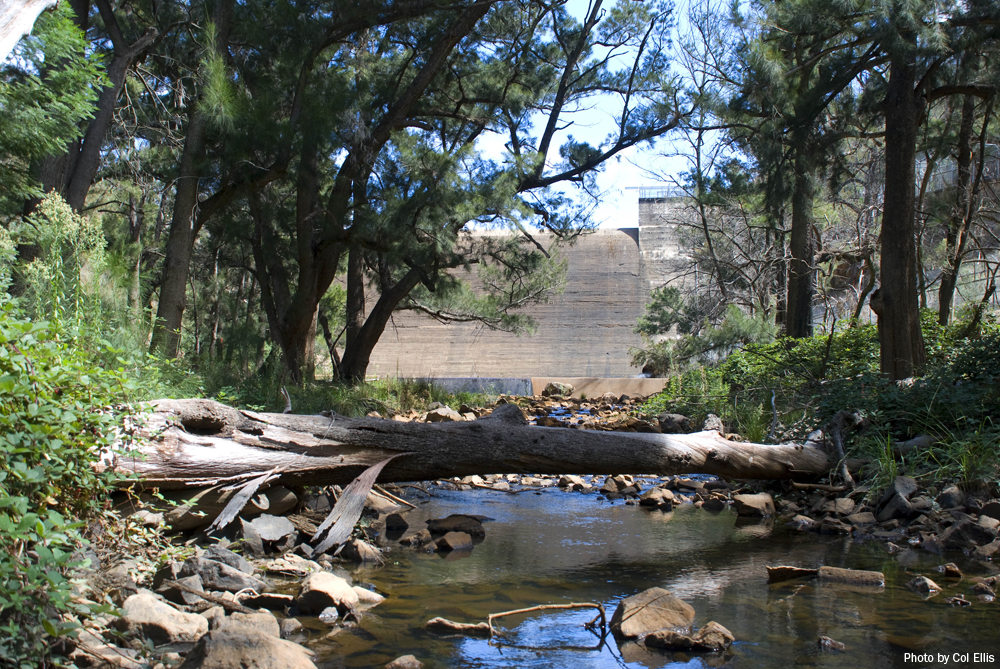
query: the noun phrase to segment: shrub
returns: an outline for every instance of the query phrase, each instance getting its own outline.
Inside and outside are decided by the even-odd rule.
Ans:
[[[85,342],[72,336],[56,321],[33,322],[20,316],[10,298],[0,292],[0,657],[15,667],[49,666],[54,639],[67,634],[76,626],[65,615],[85,616],[103,609],[74,601],[70,572],[86,564],[79,556],[84,542],[82,531],[86,523],[101,513],[106,495],[118,477],[98,472],[93,466],[118,433],[121,408],[112,407],[138,389],[121,368],[112,370],[97,366]]]

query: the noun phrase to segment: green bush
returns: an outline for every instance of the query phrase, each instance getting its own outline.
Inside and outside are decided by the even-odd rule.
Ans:
[[[105,369],[96,365],[85,341],[70,335],[57,321],[31,321],[19,315],[14,302],[0,292],[0,656],[7,667],[49,666],[54,639],[70,633],[76,624],[67,619],[67,613],[79,618],[104,609],[74,601],[70,575],[73,570],[86,565],[80,556],[85,524],[99,515],[117,475],[98,472],[94,466],[118,434],[122,423],[120,402],[140,388],[126,376],[125,368]]]

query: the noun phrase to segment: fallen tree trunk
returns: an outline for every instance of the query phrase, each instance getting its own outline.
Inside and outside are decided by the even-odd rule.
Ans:
[[[712,474],[730,478],[767,479],[809,478],[826,474],[837,463],[820,443],[768,445],[729,441],[716,432],[675,435],[546,428],[528,425],[518,406],[501,404],[490,416],[467,422],[423,424],[374,419],[260,413],[235,409],[210,400],[187,399],[151,402],[154,411],[136,436],[137,453],[127,456],[118,455],[105,464],[119,471],[135,473],[148,486],[169,490],[234,482],[274,470],[278,476],[270,484],[288,486],[346,484],[371,465],[396,455],[381,472],[379,481],[418,481],[458,476],[515,473],[548,474]]]

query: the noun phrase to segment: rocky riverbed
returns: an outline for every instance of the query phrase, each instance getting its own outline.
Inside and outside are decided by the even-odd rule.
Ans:
[[[477,505],[486,494],[497,504],[533,506],[536,495],[545,497],[555,519],[561,504],[579,514],[582,504],[635,515],[626,522],[648,523],[673,517],[675,511],[701,514],[703,524],[715,525],[707,519],[735,517],[744,540],[767,542],[776,530],[826,543],[839,537],[853,545],[876,546],[886,562],[906,572],[905,586],[913,592],[961,608],[994,607],[997,570],[992,561],[999,548],[1000,501],[985,493],[966,493],[954,486],[923,488],[913,479],[902,475],[876,497],[868,488],[790,483],[770,487],[707,477],[498,475],[378,487],[366,498],[362,526],[336,555],[314,554],[309,540],[343,491],[332,488],[300,496],[298,508],[285,515],[262,514],[233,523],[220,536],[183,536],[158,568],[114,552],[90,553],[94,569],[83,577],[79,598],[114,603],[114,612],[85,623],[83,632],[64,650],[80,666],[163,667],[311,667],[330,659],[331,648],[364,627],[395,595],[370,575],[383,571],[405,551],[414,556],[438,555],[453,563],[488,549],[492,521]],[[637,644],[648,653],[704,653],[723,658],[733,640],[733,620],[698,620],[681,598],[651,582],[633,598],[617,596],[618,627],[609,611],[609,629],[620,644]],[[676,416],[664,416],[654,424],[629,415],[629,398],[601,398],[594,402],[547,397],[518,400],[536,424],[598,429],[665,431],[692,427]],[[673,602],[672,608],[682,613],[679,624],[648,623],[635,633],[622,634],[621,616],[644,597]],[[436,407],[422,415],[394,416],[395,420],[469,420],[489,409]],[[469,497],[469,508],[431,518],[423,512],[443,495],[453,500]],[[397,659],[377,655],[379,666],[416,667],[431,659],[401,649]],[[800,565],[814,573],[787,572],[777,581],[802,587],[821,565]],[[835,652],[842,641],[819,634],[812,642],[825,652]],[[155,526],[163,517],[149,512],[142,521]],[[569,546],[544,546],[549,553],[573,549]],[[492,613],[507,608],[498,596]],[[411,629],[399,629],[399,635],[420,634]],[[775,555],[772,567],[785,562]],[[657,665],[645,655],[646,666]]]

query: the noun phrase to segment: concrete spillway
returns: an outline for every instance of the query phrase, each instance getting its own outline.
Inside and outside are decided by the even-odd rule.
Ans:
[[[670,213],[678,211],[676,203],[660,198],[640,199],[640,227],[597,231],[579,238],[573,245],[559,249],[568,264],[564,292],[550,296],[549,302],[522,310],[536,320],[537,330],[530,336],[493,331],[472,323],[443,324],[423,315],[406,312],[396,314],[374,351],[368,371],[371,375],[414,378],[467,377],[629,377],[641,371],[631,366],[630,348],[642,346],[642,339],[634,330],[638,318],[642,315],[651,289],[679,275],[685,262],[676,241],[676,222]]]

